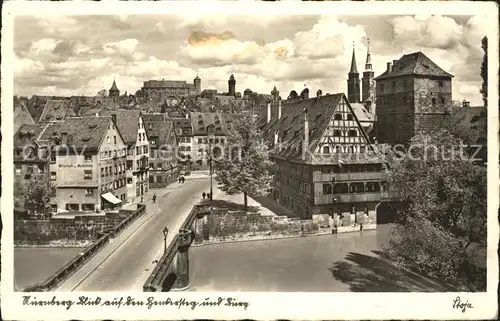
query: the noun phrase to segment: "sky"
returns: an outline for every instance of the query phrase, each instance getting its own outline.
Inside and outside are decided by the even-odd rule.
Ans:
[[[323,15],[220,15],[203,16],[156,15],[116,16],[109,15],[19,16],[15,18],[14,41],[15,60],[14,69],[14,93],[21,96],[44,95],[95,95],[102,89],[109,89],[114,79],[121,92],[134,93],[141,88],[144,81],[153,79],[184,80],[191,83],[198,73],[202,81],[202,89],[216,89],[220,92],[227,92],[229,75],[234,74],[236,81],[236,90],[242,92],[246,89],[268,94],[275,85],[285,99],[292,89],[300,92],[306,85],[313,96],[319,88],[324,93],[347,92],[347,78],[354,43],[359,74],[364,70],[368,38],[375,76],[384,72],[387,62],[398,59],[404,54],[421,51],[446,71],[453,74],[453,100],[469,100],[473,106],[483,104],[478,90],[481,85],[480,66],[483,55],[481,40],[487,27],[483,16],[345,16]]]

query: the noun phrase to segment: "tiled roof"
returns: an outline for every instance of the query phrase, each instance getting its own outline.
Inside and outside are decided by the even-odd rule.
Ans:
[[[112,116],[114,113],[116,116],[116,124],[118,129],[124,140],[125,144],[135,144],[137,139],[137,135],[139,127],[139,120],[141,116],[141,110],[117,110],[113,111],[109,110],[103,110],[101,114],[103,116]]]
[[[69,100],[55,100],[49,99],[46,103],[42,113],[39,120],[40,122],[44,122],[63,121],[67,118],[75,115],[73,109],[70,104]]]
[[[63,122],[50,123],[50,124],[39,139],[50,141],[52,137],[57,137],[61,138],[62,133],[66,133],[68,138],[72,139],[72,143],[76,148],[97,149],[99,148],[104,137],[108,129],[111,117],[97,117],[69,117]]]
[[[214,130],[213,135],[225,135],[227,131],[226,123],[221,113],[199,113],[195,112],[191,114],[191,120],[193,131],[193,135],[200,136],[207,135],[209,126],[213,126]]]
[[[338,94],[326,95],[305,100],[301,100],[291,103],[282,103],[282,118],[272,117],[270,122],[267,124],[267,110],[261,111],[259,115],[259,124],[265,135],[267,140],[271,146],[274,145],[275,134],[277,131],[281,145],[281,151],[277,146],[273,150],[272,155],[278,158],[282,158],[297,161],[301,161],[302,153],[302,145],[304,134],[304,128],[305,110],[307,110],[307,115],[309,123],[309,137],[310,151],[315,150],[322,136],[325,131],[332,116],[342,98],[349,104],[343,93]],[[353,156],[346,153],[335,156],[325,158],[313,157],[308,159],[307,162],[317,164],[328,161],[330,164],[333,157],[339,157],[346,162],[366,162],[368,158],[364,157]],[[362,135],[369,141],[370,141],[362,128],[361,129]],[[356,112],[354,117],[357,118]]]
[[[155,121],[164,121],[165,119],[165,115],[161,113],[147,114],[146,113],[142,115],[143,119],[144,122]]]
[[[367,111],[363,103],[350,103],[351,106],[356,116],[360,122],[374,122],[374,114]]]
[[[156,139],[155,149],[160,147],[171,144],[175,144],[175,135],[170,136],[173,128],[173,123],[170,121],[149,121],[145,123],[145,127],[147,134],[150,139]]]
[[[48,124],[22,124],[16,132],[15,132],[13,140],[13,146],[16,148],[21,148],[25,146],[32,145],[37,141],[44,128],[48,126]]]
[[[46,102],[51,99],[58,100],[70,99],[67,97],[45,96],[42,96],[34,95],[29,99],[28,100],[28,105],[27,103],[28,110],[32,117],[35,122],[39,121],[44,109]]]
[[[387,70],[379,76],[375,78],[376,80],[406,75],[420,75],[429,76],[450,77],[454,77],[445,71],[436,64],[424,54],[421,52],[416,52],[409,54],[404,55],[392,66],[392,70],[389,74]]]
[[[168,120],[172,122],[175,128],[182,128],[183,130],[183,132],[187,132],[186,136],[187,135],[192,135],[193,133],[192,124],[190,119],[186,118],[179,118],[169,117]]]
[[[26,124],[33,124],[35,123],[31,115],[28,110],[24,101],[19,101],[19,100],[14,102],[14,131],[18,131],[17,130],[21,125]]]

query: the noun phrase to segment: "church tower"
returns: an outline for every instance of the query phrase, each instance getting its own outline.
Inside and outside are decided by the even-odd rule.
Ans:
[[[198,94],[201,93],[201,80],[198,75],[197,73],[197,75],[193,82],[194,82],[195,89]]]
[[[368,40],[368,46],[365,67],[363,74],[362,83],[362,101],[364,102],[369,99],[370,102],[375,103],[375,89],[374,72],[372,68],[369,39]]]
[[[120,93],[120,92],[116,84],[115,80],[113,80],[113,82],[112,86],[109,90],[109,97],[119,97]]]
[[[359,74],[357,70],[356,60],[355,55],[355,49],[353,44],[353,52],[352,56],[350,72],[348,74],[348,81],[347,79],[348,87],[348,99],[350,103],[359,103],[360,101],[360,83]]]
[[[232,73],[228,81],[228,92],[229,96],[235,96],[236,92],[235,90],[236,82],[236,81],[233,74]]]

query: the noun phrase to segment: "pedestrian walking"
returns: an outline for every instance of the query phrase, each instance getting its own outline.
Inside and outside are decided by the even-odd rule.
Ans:
[[[181,184],[181,178],[179,176],[177,180],[179,184],[180,182]]]
[[[304,225],[301,225],[301,233],[303,237],[304,234]]]
[[[185,180],[185,179],[182,175],[181,177],[181,183],[184,184]]]
[[[205,194],[207,195],[207,199],[211,199],[211,194],[209,193]]]
[[[152,198],[154,204],[156,201],[156,194],[154,194]]]
[[[203,191],[202,196],[204,200],[206,196],[207,196],[205,192],[204,193]]]

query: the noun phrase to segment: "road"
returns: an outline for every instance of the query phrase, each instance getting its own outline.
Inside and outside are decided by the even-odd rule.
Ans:
[[[206,178],[197,178],[187,179],[184,184],[174,183],[165,189],[155,190],[157,197],[157,203],[152,204],[149,196],[147,202],[147,213],[134,222],[61,285],[56,291],[142,291],[142,286],[149,276],[155,265],[154,261],[160,258],[164,249],[164,244],[162,231],[165,226],[171,231],[167,237],[167,243],[169,244],[191,210],[193,205],[201,199],[201,193],[209,191],[210,179]],[[217,196],[215,190],[213,196]]]

